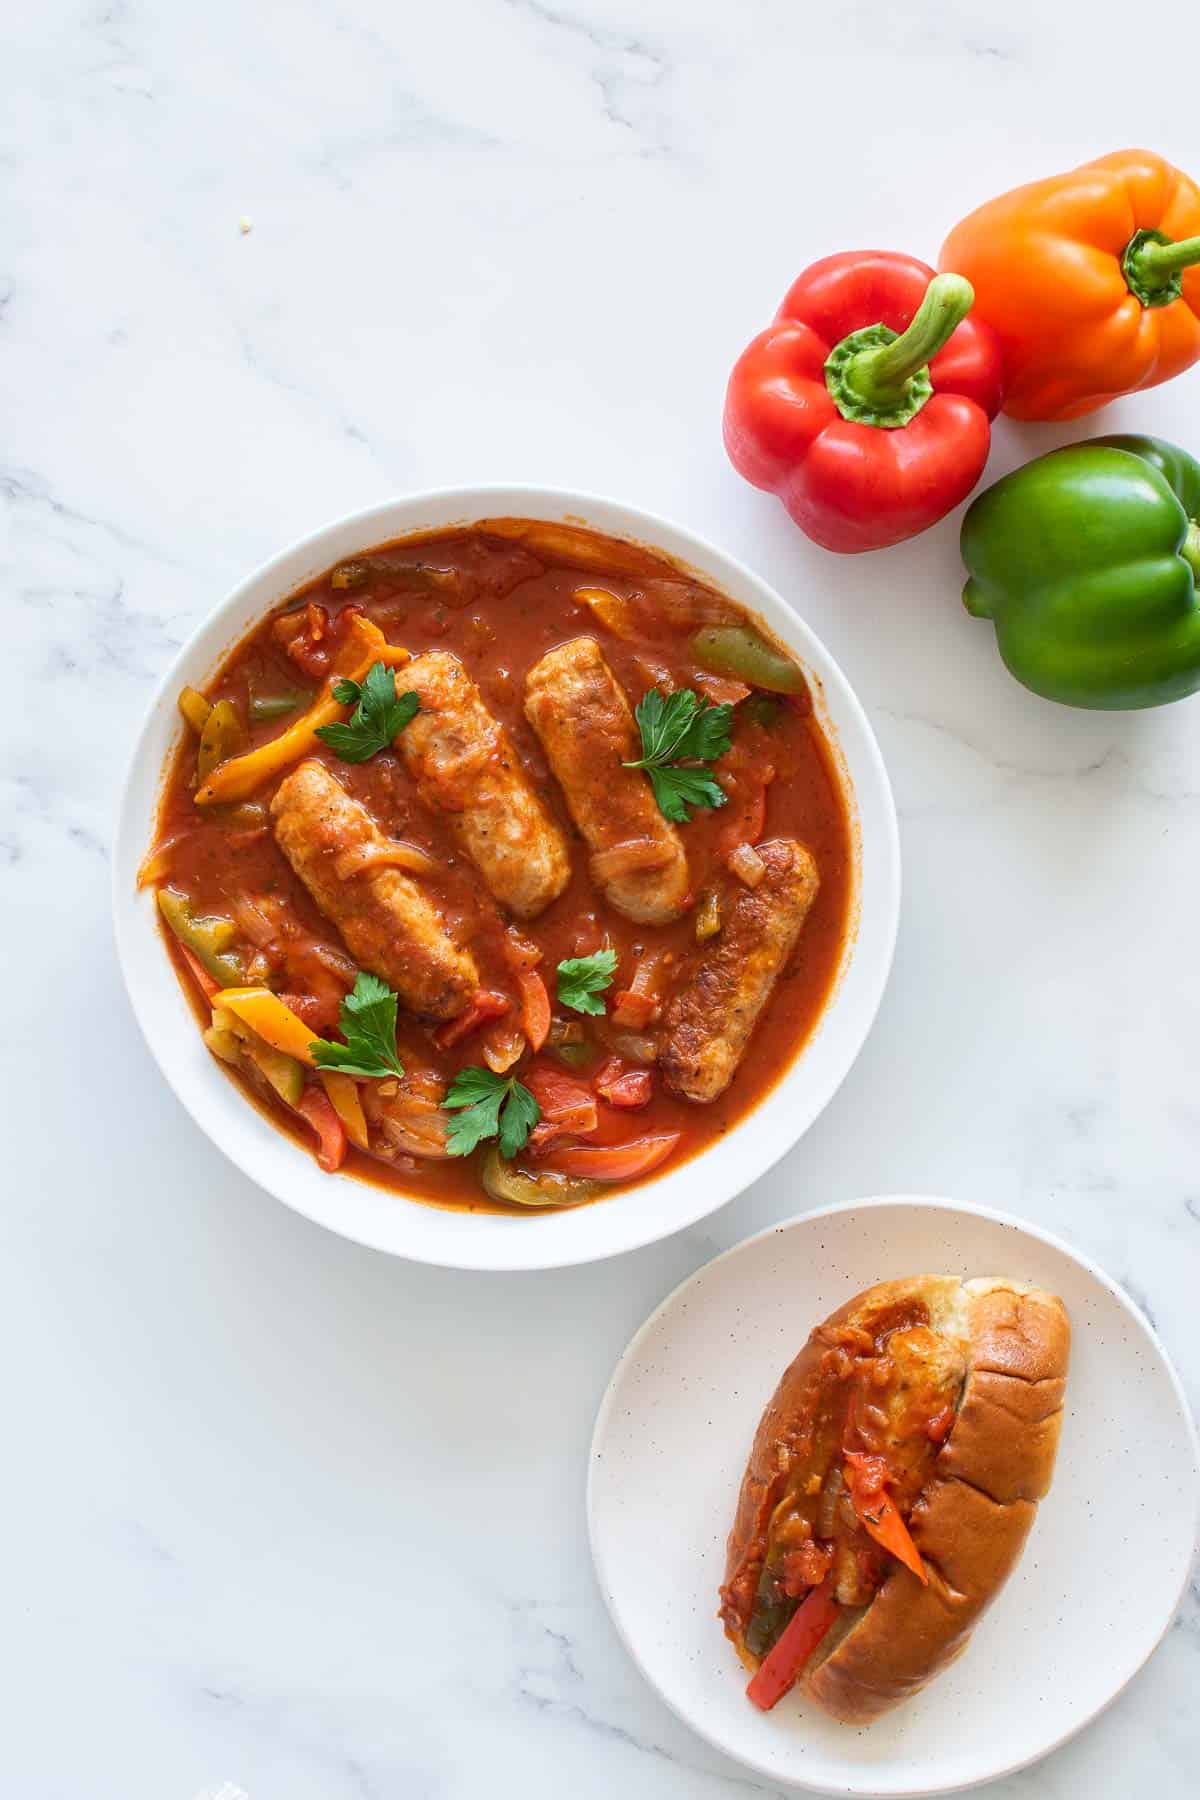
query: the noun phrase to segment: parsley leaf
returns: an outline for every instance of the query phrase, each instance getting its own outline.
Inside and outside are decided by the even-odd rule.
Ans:
[[[727,796],[710,772],[704,768],[670,765],[662,768],[651,767],[647,771],[661,814],[671,822],[686,823],[690,818],[688,807],[717,808],[726,804]]]
[[[351,763],[363,762],[390,743],[419,711],[418,695],[411,690],[397,697],[394,672],[383,661],[374,663],[361,684],[344,678],[333,682],[332,695],[339,703],[355,707],[348,722],[318,727],[316,733],[341,759]]]
[[[339,1022],[346,1044],[317,1038],[309,1046],[316,1066],[363,1077],[376,1078],[392,1075],[402,1077],[405,1072],[396,1050],[397,995],[377,975],[359,971],[353,991],[341,1002]]]
[[[713,761],[729,749],[734,707],[728,704],[716,705],[690,689],[681,689],[665,696],[657,689],[648,690],[634,713],[641,733],[643,757],[622,766],[646,769],[661,813],[672,822],[683,823],[690,819],[689,807],[715,808],[725,804],[727,796],[709,771],[681,764]]]
[[[501,1155],[510,1160],[523,1147],[533,1127],[541,1117],[540,1109],[533,1095],[514,1077],[506,1077],[479,1066],[468,1066],[458,1073],[443,1103],[446,1109],[458,1112],[459,1116],[451,1120],[447,1138],[447,1151],[454,1156],[467,1156],[485,1139],[498,1136]]]
[[[582,1014],[599,1016],[605,1013],[605,1004],[597,997],[611,986],[618,959],[616,951],[609,947],[586,956],[562,960],[557,966],[557,996],[560,1003]]]

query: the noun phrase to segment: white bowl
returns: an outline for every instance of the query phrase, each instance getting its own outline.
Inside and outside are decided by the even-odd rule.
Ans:
[[[800,1139],[844,1080],[873,1022],[890,969],[898,921],[900,878],[898,835],[893,799],[876,740],[859,702],[827,649],[776,593],[746,567],[675,525],[616,502],[553,489],[498,487],[443,490],[399,499],[330,524],[265,564],[216,609],[179,655],[162,682],[136,746],[121,805],[114,856],[114,908],[119,958],[136,1017],[167,1080],[194,1120],[243,1172],[290,1207],[345,1237],[419,1262],[474,1269],[515,1270],[562,1266],[596,1260],[655,1241],[711,1213],[760,1176]],[[834,991],[812,1039],[777,1085],[738,1127],[697,1156],[642,1186],[577,1209],[515,1217],[439,1209],[358,1180],[328,1175],[249,1104],[208,1053],[159,937],[153,893],[135,891],[136,871],[150,839],[167,761],[182,729],[175,702],[183,685],[204,686],[231,648],[271,609],[340,560],[391,539],[502,515],[573,521],[662,550],[757,614],[798,656],[811,677],[817,714],[841,762],[857,851],[851,927]]]
[[[1064,1742],[1114,1700],[1159,1644],[1179,1606],[1192,1564],[1200,1505],[1200,1448],[1178,1377],[1149,1325],[1118,1287],[1074,1248],[1002,1214],[926,1197],[895,1197],[835,1205],[772,1227],[713,1260],[676,1289],[634,1336],[616,1368],[598,1413],[589,1468],[588,1525],[599,1585],[625,1645],[656,1692],[700,1735],[776,1787],[798,1785],[830,1795],[896,1800],[951,1792],[1013,1773]],[[1015,1276],[1058,1292],[1070,1313],[1073,1340],[1062,1435],[1055,1476],[1017,1568],[980,1623],[964,1655],[918,1696],[866,1729],[846,1727],[793,1694],[765,1716],[745,1700],[746,1674],[716,1618],[726,1539],[758,1415],[810,1329],[846,1299],[877,1281],[924,1271]]]

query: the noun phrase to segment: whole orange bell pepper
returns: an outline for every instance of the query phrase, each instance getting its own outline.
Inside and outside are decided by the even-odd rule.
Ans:
[[[1021,186],[980,207],[953,229],[943,246],[938,265],[968,278],[975,291],[975,315],[990,324],[999,336],[1005,360],[1005,413],[1023,420],[1062,420],[1084,416],[1118,396],[1167,381],[1200,359],[1200,187],[1152,151],[1125,150],[1100,158],[1071,172]]]

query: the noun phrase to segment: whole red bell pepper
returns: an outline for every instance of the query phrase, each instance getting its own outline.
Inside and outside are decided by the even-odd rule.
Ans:
[[[726,396],[724,438],[732,463],[749,482],[778,495],[797,524],[822,547],[843,553],[876,549],[904,540],[934,523],[967,497],[982,474],[990,444],[990,424],[1003,400],[1000,342],[987,324],[967,316],[974,297],[969,283],[955,274],[938,275],[920,260],[894,252],[868,251],[837,254],[813,264],[791,286],[772,325],[753,340],[734,367]]]

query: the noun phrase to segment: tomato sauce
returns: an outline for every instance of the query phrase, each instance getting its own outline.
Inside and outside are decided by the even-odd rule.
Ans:
[[[639,926],[611,908],[590,876],[587,853],[522,707],[525,674],[548,650],[576,636],[594,636],[633,708],[650,688],[690,687],[718,702],[740,690],[700,668],[690,647],[695,625],[715,616],[755,622],[742,610],[662,557],[589,531],[497,520],[487,526],[403,540],[363,554],[320,577],[265,618],[225,659],[204,697],[233,703],[251,747],[277,736],[327,687],[328,656],[346,606],[359,608],[396,645],[457,655],[512,738],[521,762],[570,844],[572,872],[567,889],[538,917],[515,924],[538,949],[556,1020],[582,1023],[592,1065],[568,1071],[583,1083],[615,1048],[607,1021],[578,1018],[555,1002],[555,965],[611,944],[620,959],[609,1001],[648,951],[672,951],[672,986],[681,982],[699,954],[694,906],[672,925]],[[730,750],[712,766],[728,796],[723,808],[698,811],[681,827],[694,895],[730,882],[725,856],[740,841],[793,836],[809,849],[820,870],[820,893],[731,1085],[712,1105],[698,1106],[666,1092],[655,1069],[651,1101],[634,1113],[601,1102],[595,1144],[665,1131],[682,1134],[667,1168],[703,1150],[755,1107],[800,1053],[829,997],[849,926],[854,859],[851,827],[833,753],[804,694],[737,706]],[[342,949],[336,929],[321,914],[276,843],[265,808],[286,770],[240,807],[197,807],[197,738],[186,733],[167,776],[155,841],[163,852],[157,874],[201,915],[236,917],[238,901],[266,899],[292,926],[289,960],[272,968],[272,945],[259,946],[265,981],[278,990],[303,991],[305,946]],[[504,953],[506,919],[440,816],[422,805],[400,755],[390,747],[355,765],[316,744],[311,749],[388,835],[424,849],[437,866],[423,883],[458,941],[469,944],[485,987],[513,992],[513,975]],[[351,1149],[345,1171],[432,1204],[497,1210],[480,1188],[475,1158],[381,1157]],[[400,1012],[397,1038],[400,1061],[445,1077],[481,1060],[477,1035],[443,1052],[433,1045],[433,1027]],[[308,1149],[313,1139],[304,1121],[274,1096],[243,1080],[248,1095]],[[620,634],[606,627],[579,592],[598,590],[625,606]],[[181,976],[207,1025],[207,1012],[172,936],[164,932]],[[297,696],[292,716],[254,717],[287,696]],[[337,1037],[336,1021],[322,1026],[322,1036]]]

